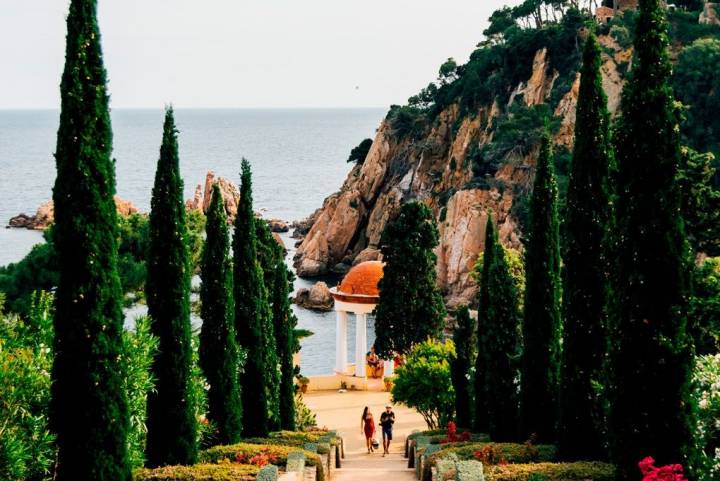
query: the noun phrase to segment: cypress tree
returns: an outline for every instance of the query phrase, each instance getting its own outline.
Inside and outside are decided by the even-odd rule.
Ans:
[[[61,85],[61,110],[56,149],[57,176],[53,192],[55,213],[54,242],[57,253],[59,280],[55,300],[54,337],[50,419],[58,449],[55,479],[59,481],[132,480],[126,443],[129,421],[127,398],[123,389],[122,352],[122,296],[117,269],[117,215],[113,197],[115,190],[114,162],[111,158],[112,134],[95,0],[72,0],[67,18],[66,59]]]
[[[438,230],[431,212],[427,206],[418,202],[410,202],[403,205],[397,218],[388,224],[381,237],[381,251],[385,262],[384,275],[379,284],[380,295],[376,311],[375,327],[376,337],[375,345],[378,355],[389,358],[395,353],[407,353],[414,344],[436,336],[441,332],[446,311],[442,297],[437,288],[435,265],[436,257],[433,251],[439,240]]]
[[[601,51],[595,36],[591,34],[585,45],[577,110],[574,149],[567,194],[564,279],[563,290],[563,347],[559,393],[558,446],[563,459],[601,459],[603,455],[603,439],[598,426],[601,418],[597,392],[593,387],[593,382],[599,380],[606,347],[599,339],[605,339],[609,280],[608,234],[611,216],[611,195],[609,180],[613,157],[610,134],[610,119],[600,71],[601,63]]]
[[[267,345],[266,330],[271,313],[268,304],[262,268],[258,259],[258,246],[253,208],[251,171],[248,160],[242,159],[240,198],[235,223],[235,233],[233,239],[233,266],[236,332],[239,345],[246,351],[246,358],[243,370],[240,376],[241,396],[243,411],[243,437],[266,437],[270,427],[270,407],[267,389],[270,383],[270,374],[267,369]]]
[[[557,208],[558,187],[555,177],[551,138],[547,132],[543,135],[538,159],[530,208],[530,223],[525,257],[526,287],[522,328],[523,344],[521,387],[521,436],[535,435],[538,441],[549,442],[554,441],[556,414],[556,393],[559,362],[560,318],[560,271],[559,228]]]
[[[691,448],[692,432],[688,398],[692,361],[690,341],[687,332],[686,305],[690,289],[688,253],[680,211],[681,201],[676,177],[680,160],[678,119],[670,86],[671,66],[667,52],[668,43],[667,24],[661,0],[640,0],[635,36],[635,55],[630,79],[624,90],[622,100],[622,116],[617,129],[618,191],[617,215],[618,231],[618,263],[611,337],[611,373],[609,422],[612,460],[618,467],[619,479],[626,480],[637,478],[637,462],[645,456],[653,456],[659,465],[685,462]]]
[[[242,405],[240,400],[239,371],[239,354],[234,323],[234,309],[232,299],[232,270],[229,257],[229,235],[226,215],[219,186],[215,184],[212,191],[212,197],[206,220],[206,235],[201,264],[201,273],[202,281],[200,295],[202,303],[201,315],[203,323],[200,335],[199,361],[210,388],[208,392],[208,417],[217,427],[217,442],[221,444],[232,444],[239,441],[242,429]]]
[[[455,403],[456,423],[458,427],[472,429],[472,388],[470,382],[470,371],[474,357],[475,327],[467,306],[461,306],[456,313],[456,325],[453,336],[456,352],[456,357],[451,363],[451,369],[452,381],[455,393]]]
[[[284,251],[273,236],[267,223],[261,219],[256,219],[255,226],[256,231],[258,259],[263,272],[263,280],[267,296],[267,302],[270,314],[266,317],[263,329],[265,341],[265,363],[268,375],[268,384],[266,388],[268,399],[268,408],[270,413],[269,424],[269,430],[280,430],[280,377],[278,349],[275,332],[275,307],[273,295],[273,291],[280,267],[285,270],[284,259]]]
[[[488,432],[492,440],[498,442],[514,441],[517,437],[518,419],[518,402],[515,381],[517,374],[516,361],[519,349],[518,340],[518,299],[514,281],[510,273],[503,248],[499,241],[491,213],[489,213],[486,228],[485,247],[483,257],[483,269],[480,284],[478,318],[478,356],[483,356],[482,364],[485,370],[479,383],[485,400],[486,411],[481,414],[487,417]]]
[[[279,416],[280,428],[284,430],[295,430],[295,404],[294,400],[295,392],[293,356],[296,344],[294,331],[297,323],[297,319],[291,309],[290,296],[293,286],[293,275],[285,263],[285,249],[277,242],[265,223],[260,223],[262,227],[264,247],[273,260],[270,264],[273,268],[271,273],[266,273],[266,283],[268,290],[272,313],[272,324],[275,340],[275,355],[280,367],[280,373],[277,405],[279,410]]]
[[[194,406],[189,392],[192,356],[189,297],[191,270],[188,253],[183,184],[179,170],[178,143],[173,111],[170,106],[166,111],[163,130],[163,136],[152,195],[149,223],[149,246],[147,260],[146,296],[152,331],[159,341],[159,348],[152,367],[156,387],[148,396],[146,463],[149,467],[180,464],[185,465],[193,464],[197,458],[197,423]]]

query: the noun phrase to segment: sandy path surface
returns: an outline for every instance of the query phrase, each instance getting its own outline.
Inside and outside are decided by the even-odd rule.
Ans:
[[[392,406],[396,416],[389,456],[382,457],[382,446],[374,454],[367,454],[364,436],[360,430],[360,420],[364,407],[368,406],[377,422],[386,405],[390,403],[390,395],[386,392],[373,392],[353,391],[344,393],[331,392],[309,393],[304,396],[305,402],[317,415],[318,425],[337,430],[343,436],[345,444],[345,458],[342,469],[338,470],[333,477],[333,481],[410,481],[415,479],[413,470],[407,469],[407,460],[403,457],[405,437],[414,430],[425,428],[425,423],[418,413],[403,406]],[[376,439],[381,443],[381,434],[378,426]]]

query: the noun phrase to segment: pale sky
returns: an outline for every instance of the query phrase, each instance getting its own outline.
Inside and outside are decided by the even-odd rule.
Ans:
[[[464,63],[478,42],[493,10],[518,0],[99,0],[99,18],[113,108],[158,108],[171,101],[177,108],[322,107],[384,107],[405,101],[437,76],[438,66],[450,56]],[[0,109],[51,108],[59,107],[59,82],[64,60],[65,17],[69,0],[0,0]]]

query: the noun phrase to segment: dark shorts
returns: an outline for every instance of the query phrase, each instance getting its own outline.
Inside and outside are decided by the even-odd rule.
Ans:
[[[392,440],[392,427],[382,427],[382,432],[383,438],[387,439],[388,441]]]

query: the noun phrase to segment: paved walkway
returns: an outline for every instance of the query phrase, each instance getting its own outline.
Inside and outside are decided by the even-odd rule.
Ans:
[[[360,420],[364,407],[368,405],[377,422],[386,405],[390,403],[390,395],[386,392],[368,392],[355,391],[343,393],[332,392],[310,393],[305,395],[305,402],[317,415],[318,425],[338,430],[342,434],[345,444],[345,458],[341,469],[336,471],[333,476],[333,481],[415,481],[414,471],[407,468],[407,460],[403,457],[405,437],[414,430],[426,428],[421,416],[414,411],[402,406],[393,406],[396,417],[394,428],[394,438],[390,448],[390,455],[382,458],[382,444],[379,450],[372,454],[367,454],[364,437],[360,430]],[[381,443],[381,435],[378,428],[377,439]]]

